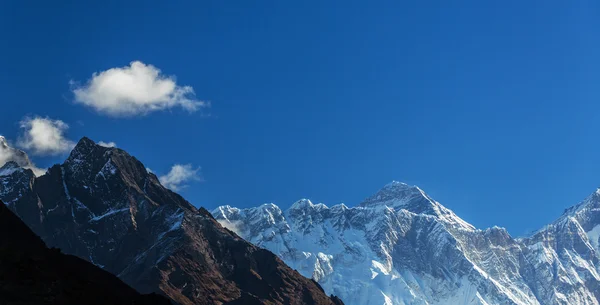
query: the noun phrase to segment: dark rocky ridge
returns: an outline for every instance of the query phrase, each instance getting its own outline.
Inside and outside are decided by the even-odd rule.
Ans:
[[[0,175],[0,198],[49,245],[87,260],[116,275],[142,293],[158,292],[181,304],[302,304],[342,304],[339,299],[328,297],[317,284],[287,266],[272,253],[254,246],[223,227],[204,209],[197,209],[179,195],[163,187],[154,174],[148,172],[143,164],[123,150],[99,146],[87,138],[82,138],[63,165],[55,165],[43,176],[36,178],[30,170],[20,168],[5,170],[19,164],[9,163],[3,167],[5,174]]]
[[[31,305],[54,304],[74,305],[85,304],[93,305],[97,304],[134,305],[166,305],[170,304],[169,300],[156,294],[148,295],[141,295],[113,275],[77,257],[60,253],[58,249],[48,249],[42,240],[37,236],[14,214],[0,200],[0,304],[11,305]]]

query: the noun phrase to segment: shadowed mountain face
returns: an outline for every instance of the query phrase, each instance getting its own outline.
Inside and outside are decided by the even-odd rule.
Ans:
[[[80,257],[114,274],[142,293],[158,292],[181,304],[342,304],[339,299],[328,297],[317,283],[304,277],[286,265],[272,253],[254,246],[223,227],[204,209],[197,209],[177,194],[163,187],[154,174],[148,172],[143,164],[123,150],[99,146],[89,139],[83,137],[63,164],[52,166],[44,176],[36,178],[32,171],[21,167],[16,162],[9,162],[0,169],[0,198],[50,246],[60,248],[63,252]]]
[[[77,257],[60,253],[58,249],[48,249],[41,239],[32,232],[25,224],[0,201],[0,304],[10,305],[75,304],[156,305],[166,305],[170,304],[169,300],[159,295],[141,295],[113,275]]]

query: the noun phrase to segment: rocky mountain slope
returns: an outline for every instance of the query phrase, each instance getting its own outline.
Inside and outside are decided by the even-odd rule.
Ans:
[[[46,174],[36,178],[32,171],[18,162],[7,162],[0,170],[0,199],[50,246],[84,259],[112,273],[142,293],[157,292],[180,304],[313,304],[326,305],[341,304],[338,298],[327,296],[318,284],[286,266],[279,258],[267,250],[254,246],[223,227],[203,208],[197,209],[179,195],[163,187],[155,175],[147,171],[143,164],[122,149],[99,146],[88,138],[82,138],[64,163],[50,168]]]
[[[569,209],[556,221],[529,237],[521,239],[512,238],[504,228],[476,229],[416,187],[393,181],[354,208],[341,204],[329,207],[323,204],[314,204],[306,199],[298,201],[285,211],[273,204],[266,204],[255,208],[239,209],[224,205],[211,212],[220,222],[256,245],[273,251],[293,268],[319,282],[327,292],[337,295],[349,305],[384,305],[433,304],[476,305],[508,304],[531,305],[567,304],[572,305],[599,304],[600,294],[599,256],[600,218],[600,190],[595,192],[578,205]]]
[[[0,201],[0,304],[11,305],[33,305],[54,304],[73,305],[86,304],[93,305],[97,304],[132,305],[167,305],[171,304],[168,299],[155,294],[149,295],[141,295],[113,275],[77,257],[63,254],[58,249],[48,249],[41,239],[37,236],[14,214]]]

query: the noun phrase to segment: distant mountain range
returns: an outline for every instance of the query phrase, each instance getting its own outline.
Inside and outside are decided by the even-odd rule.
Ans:
[[[484,305],[516,304],[521,305],[552,305],[556,304],[583,305],[599,304],[600,294],[600,240],[600,189],[596,191],[579,204],[567,210],[559,219],[528,237],[519,239],[511,237],[505,229],[496,227],[483,230],[477,229],[437,202],[417,187],[398,182],[392,182],[354,208],[341,204],[330,207],[323,204],[314,204],[307,199],[300,200],[284,211],[274,204],[265,204],[256,208],[240,209],[224,205],[211,212],[221,223],[256,245],[272,251],[302,274],[319,282],[327,293],[338,295],[348,305],[415,305],[419,304]]]
[[[31,169],[32,165],[25,153],[10,148],[2,137],[0,141],[0,149],[12,149],[13,158],[0,168],[0,198],[10,210],[20,217],[48,246],[58,248],[65,253],[79,257],[113,274],[143,294],[155,292],[164,295],[177,304],[292,304],[339,305],[343,304],[338,298],[327,296],[318,284],[290,268],[274,254],[269,251],[253,245],[223,227],[204,208],[196,208],[177,194],[163,187],[156,176],[148,171],[142,163],[121,149],[102,147],[86,137],[80,140],[64,163],[49,168],[46,174],[36,177]],[[64,261],[63,257],[49,254],[53,250],[39,250],[40,264],[53,264],[59,260],[71,269],[81,267],[83,271],[91,268],[82,261]],[[98,269],[89,274],[101,276],[114,283],[117,279],[109,279]],[[3,244],[1,250],[9,251],[12,246]],[[36,286],[35,280],[29,280],[29,285]],[[43,244],[38,241],[36,246],[41,249]],[[67,286],[71,282],[60,282]]]

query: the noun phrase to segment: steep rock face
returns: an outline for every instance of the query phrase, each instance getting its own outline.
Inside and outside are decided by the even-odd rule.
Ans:
[[[553,299],[562,304],[598,304],[600,299],[599,253],[600,221],[600,189],[596,191],[579,204],[566,210],[564,214],[556,221],[535,233],[530,237],[522,240],[528,249],[526,256],[531,265],[527,266],[528,272],[526,273],[534,293],[543,299]]]
[[[335,299],[327,297],[318,285],[288,267],[274,255],[247,242],[219,225],[205,209],[197,209],[180,196],[163,187],[154,174],[148,172],[143,164],[123,150],[99,146],[89,139],[83,137],[63,164],[51,167],[45,175],[35,178],[28,170],[21,168],[12,169],[17,163],[4,165],[5,175],[0,177],[0,198],[8,202],[7,206],[22,218],[48,245],[85,259],[119,277],[142,293],[160,292],[180,304],[221,304],[243,299],[252,299],[258,304],[337,304]]]
[[[33,185],[35,180],[35,176],[32,170],[23,168],[15,161],[9,161],[0,168],[0,199],[4,200],[7,206],[20,215],[23,215],[23,220],[35,231],[39,233],[41,230],[41,225],[43,218],[39,199],[33,190]],[[21,204],[15,204],[19,200]]]
[[[228,206],[219,207],[212,212],[217,220],[251,242],[274,252],[292,267],[319,282],[327,293],[339,295],[346,304],[360,305],[383,304],[545,304],[598,304],[599,292],[598,261],[600,230],[600,192],[595,193],[579,205],[567,211],[563,217],[529,238],[513,239],[505,229],[496,227],[484,230],[476,229],[416,187],[397,182],[389,184],[357,206],[350,208],[342,204],[329,207],[304,199],[295,203],[285,212],[273,204],[266,204],[255,208],[239,209]]]
[[[113,275],[83,260],[73,256],[62,254],[57,249],[48,249],[42,240],[37,236],[14,214],[0,201],[0,303],[8,305],[28,305],[57,304],[74,305],[78,304],[153,305],[170,305],[169,299],[156,295],[141,295]]]

